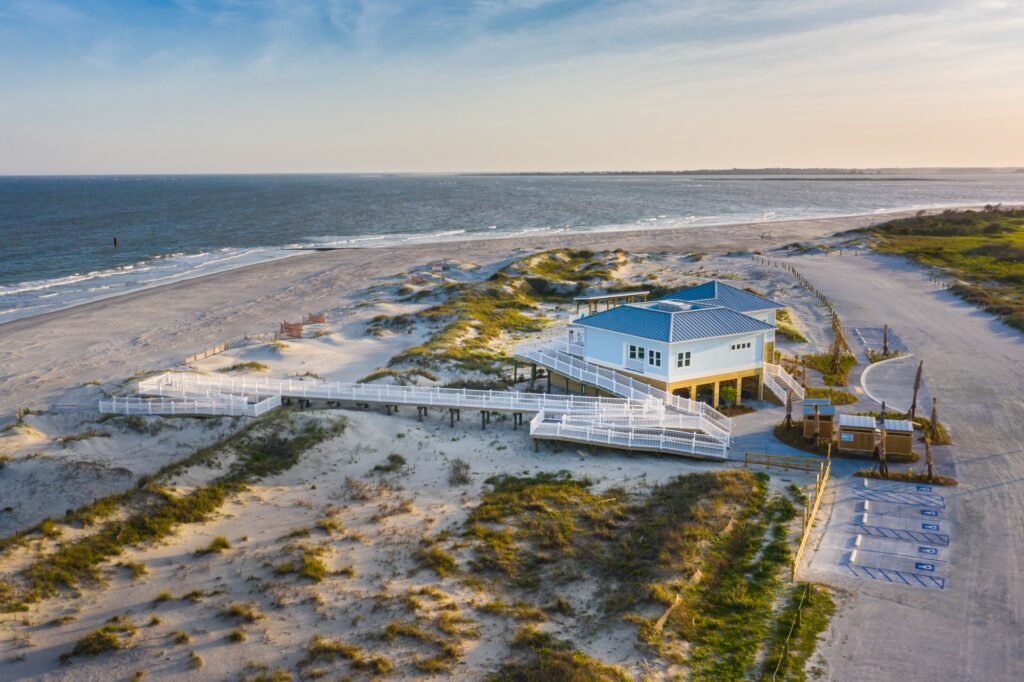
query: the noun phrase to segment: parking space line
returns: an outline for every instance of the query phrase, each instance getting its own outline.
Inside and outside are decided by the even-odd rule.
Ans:
[[[865,535],[909,542],[939,545],[945,547],[949,546],[950,539],[948,535],[943,533],[910,531],[870,525],[861,525],[859,527]]]
[[[945,589],[945,577],[929,575],[865,566],[858,564],[846,564],[849,571],[856,577],[866,577],[871,579],[914,587],[922,587],[930,589]]]
[[[893,492],[881,490],[863,489],[855,489],[854,492],[857,497],[863,499],[900,504],[936,507],[945,508],[944,497],[924,492],[915,493],[909,492]]]

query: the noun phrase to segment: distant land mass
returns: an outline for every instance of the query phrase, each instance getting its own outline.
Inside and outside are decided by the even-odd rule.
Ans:
[[[646,175],[650,176],[663,175],[716,175],[720,176],[741,175],[797,176],[820,175],[834,176],[838,175],[853,176],[888,176],[896,174],[991,174],[1024,173],[1024,168],[1004,167],[1000,168],[990,167],[922,167],[918,168],[742,168],[720,169],[663,170],[627,171],[530,171],[506,172],[468,172],[460,175],[493,176],[557,176]]]

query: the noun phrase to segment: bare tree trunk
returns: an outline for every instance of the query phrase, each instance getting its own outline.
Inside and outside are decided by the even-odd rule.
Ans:
[[[889,357],[889,347],[888,343],[889,337],[889,329],[887,324],[885,324],[883,330],[883,348],[882,353],[883,357]]]
[[[793,425],[792,422],[793,396],[792,388],[788,388],[786,398],[786,428],[791,429]]]
[[[924,438],[925,450],[925,456],[928,480],[932,481],[934,477],[934,465],[931,447],[931,440],[928,434],[925,434]]]
[[[880,440],[878,448],[879,456],[879,469],[880,475],[884,478],[888,478],[888,471],[886,459],[886,433],[884,425],[880,433]]]
[[[932,398],[932,408],[930,420],[931,439],[934,442],[938,440],[938,428],[937,405],[937,398]]]
[[[818,404],[814,404],[814,414],[813,443],[816,448],[820,439],[820,408]]]
[[[913,392],[912,404],[907,416],[909,420],[913,421],[916,417],[917,401],[922,378],[923,359],[919,364],[915,377]]]

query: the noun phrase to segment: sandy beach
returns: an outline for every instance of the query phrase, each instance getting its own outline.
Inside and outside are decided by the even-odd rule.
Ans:
[[[768,250],[779,246],[868,225],[909,212],[837,218],[646,231],[616,232],[470,241],[391,248],[317,252],[197,278],[0,325],[0,425],[10,421],[16,408],[75,403],[70,391],[89,381],[106,382],[158,367],[178,364],[182,358],[228,339],[248,333],[273,331],[282,319],[293,320],[308,312],[334,308],[339,300],[386,278],[433,260],[447,258],[484,264],[544,249],[562,247],[672,253]]]
[[[757,402],[755,411],[735,418],[731,461],[717,464],[550,442],[535,450],[527,433],[499,416],[486,430],[476,416],[451,424],[447,412],[385,414],[383,409],[291,410],[282,417],[293,435],[312,425],[329,433],[284,470],[261,476],[198,522],[185,523],[157,541],[134,544],[100,565],[99,580],[45,596],[0,620],[0,679],[70,680],[195,678],[291,679],[348,673],[367,679],[375,665],[395,679],[429,679],[432,665],[459,679],[479,679],[520,654],[508,643],[530,626],[570,638],[579,653],[621,668],[629,679],[667,680],[691,673],[671,655],[652,660],[632,621],[609,619],[598,605],[609,585],[593,575],[559,578],[536,593],[515,585],[482,585],[474,574],[480,556],[466,530],[497,476],[548,476],[561,470],[588,481],[595,506],[624,495],[638,501],[685,473],[724,472],[744,476],[742,452],[800,453],[770,435],[785,411],[775,403]],[[204,490],[230,473],[243,456],[226,443],[250,422],[245,418],[101,418],[95,410],[101,396],[130,393],[132,375],[183,367],[183,357],[227,339],[274,330],[280,321],[324,310],[328,323],[311,326],[304,338],[279,344],[243,343],[190,365],[203,374],[357,381],[430,335],[426,323],[374,334],[367,327],[376,316],[410,316],[431,305],[398,294],[408,282],[431,277],[425,265],[443,259],[454,267],[434,282],[481,282],[511,260],[548,248],[623,249],[613,273],[623,285],[653,281],[670,288],[718,277],[785,302],[793,325],[807,340],[778,342],[784,353],[822,352],[829,346],[829,313],[788,269],[760,263],[748,256],[797,242],[829,241],[832,234],[893,217],[889,214],[779,223],[468,242],[422,247],[317,252],[168,285],[0,326],[0,413],[9,423],[18,408],[32,408],[24,424],[1,433],[0,535],[4,537],[102,497],[134,490],[140,478],[157,475],[162,486],[180,496]],[[963,317],[955,344],[988,343],[1008,356],[1020,354],[1020,337],[954,299],[918,267],[856,249],[845,256],[800,255],[787,260],[829,291],[858,330],[890,324],[915,354],[870,373],[856,370],[850,388],[859,410],[905,404],[913,357],[935,365],[945,352],[941,317]],[[828,495],[804,561],[809,576],[842,587],[838,623],[877,613],[897,597],[907,623],[934,618],[934,603],[957,610],[968,592],[954,586],[934,601],[926,595],[893,596],[888,586],[860,583],[842,575],[829,547],[845,532]],[[3,549],[0,580],[24,580],[28,569],[67,542],[81,541],[105,526],[62,519]],[[822,648],[806,664],[840,679],[888,679],[891,671],[912,679],[913,660],[886,663],[881,671],[864,669],[859,645],[834,626]],[[971,650],[990,667],[961,667],[965,675],[1011,680],[1015,631],[1006,623],[1002,639],[972,637]],[[117,653],[75,655],[72,667],[58,664],[83,639],[104,628],[118,638]],[[771,477],[764,493],[776,497],[813,485],[814,475],[791,471]],[[873,282],[881,268],[902,282],[920,313],[900,316],[893,292]],[[862,462],[835,459],[836,496],[846,488]],[[961,472],[958,449],[935,447],[939,470],[950,475]],[[924,390],[956,391],[955,376],[937,367]],[[571,305],[547,304],[543,311],[555,330],[572,316]],[[353,650],[314,653],[316,636],[359,645]],[[973,566],[972,591],[1002,585],[1000,579]],[[1006,478],[968,460],[968,469],[983,482],[960,487],[967,494],[990,478]],[[452,553],[450,569],[430,568],[428,547]],[[1020,582],[1010,556],[1001,550],[991,564]],[[928,638],[886,629],[910,651]],[[950,429],[968,432],[962,408],[947,412]],[[966,497],[950,513],[958,524],[977,507]],[[975,536],[966,543],[971,553],[996,551]],[[440,371],[419,383],[436,386],[455,376]],[[649,606],[630,618],[654,621],[661,612]],[[981,363],[977,382],[992,381],[993,366]],[[936,673],[949,662],[931,654],[927,665]],[[314,581],[302,577],[308,563],[324,573]],[[457,462],[467,465],[465,480],[453,482]],[[832,279],[833,270],[857,287],[849,290]],[[956,555],[954,569],[967,572],[965,553]],[[952,632],[959,621],[949,616],[940,626]],[[523,597],[548,605],[528,610]],[[210,447],[215,454],[196,458],[197,449]],[[1001,623],[1013,615],[1000,611],[991,617]],[[855,292],[873,296],[867,306]]]

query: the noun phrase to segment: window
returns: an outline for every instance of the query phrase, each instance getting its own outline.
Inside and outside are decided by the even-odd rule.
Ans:
[[[691,362],[691,354],[690,350],[685,352],[679,352],[677,355],[677,367],[680,368],[689,367]]]
[[[743,343],[731,344],[731,350],[738,350],[747,349],[751,347],[751,342],[745,342]]]
[[[661,352],[651,350],[648,357],[649,364],[653,366],[660,367],[661,365]]]
[[[645,359],[646,351],[645,347],[634,346],[636,345],[629,345],[629,359],[634,360],[638,360],[642,361]]]

